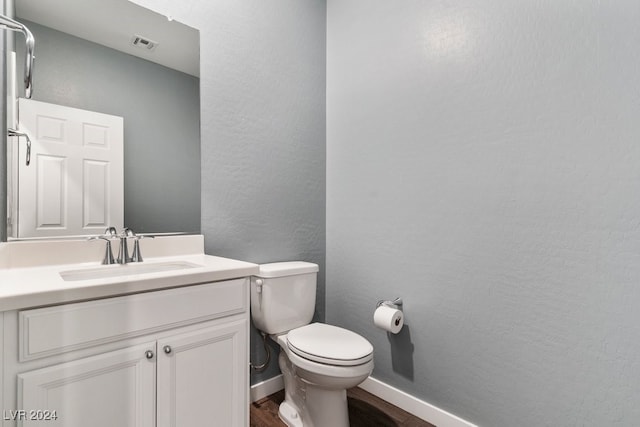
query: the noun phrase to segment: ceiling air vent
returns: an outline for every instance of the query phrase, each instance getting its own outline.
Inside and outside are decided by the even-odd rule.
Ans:
[[[158,43],[154,41],[139,35],[134,35],[131,40],[131,44],[136,47],[140,49],[143,49],[149,51],[154,51],[158,44]]]

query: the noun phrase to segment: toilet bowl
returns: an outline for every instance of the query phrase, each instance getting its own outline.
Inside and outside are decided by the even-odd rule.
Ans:
[[[266,333],[280,346],[279,365],[285,382],[285,399],[279,409],[279,417],[290,427],[349,427],[346,390],[359,384],[369,376],[373,369],[373,347],[364,337],[346,329],[321,323],[310,323],[315,306],[316,277],[318,266],[310,263],[296,262],[287,262],[261,265],[259,274],[252,278],[251,293],[251,305],[252,317],[257,328]]]

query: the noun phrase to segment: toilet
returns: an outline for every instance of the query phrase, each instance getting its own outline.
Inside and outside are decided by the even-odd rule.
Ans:
[[[373,347],[365,338],[351,331],[338,327],[320,323],[310,323],[314,314],[318,265],[311,263],[294,261],[260,265],[260,273],[251,278],[251,314],[255,327],[270,336],[280,347],[279,365],[284,378],[285,390],[285,399],[279,408],[279,417],[290,427],[349,427],[346,390],[363,382],[373,371]]]

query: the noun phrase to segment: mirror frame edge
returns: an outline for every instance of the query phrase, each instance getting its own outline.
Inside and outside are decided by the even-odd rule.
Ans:
[[[0,130],[3,136],[0,145],[0,243],[8,241],[7,229],[8,207],[7,197],[8,169],[8,157],[7,146],[8,142],[7,131],[7,80],[3,77],[0,91],[0,95],[2,98],[0,112]],[[7,56],[9,51],[9,47],[13,44],[13,36],[7,32],[3,31],[0,42],[2,46],[1,52],[0,65],[3,76],[7,76]],[[2,12],[6,15],[11,17],[15,16],[15,5],[13,0],[2,0]]]

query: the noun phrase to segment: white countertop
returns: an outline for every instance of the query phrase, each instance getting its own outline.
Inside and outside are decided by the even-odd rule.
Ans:
[[[66,281],[61,277],[60,272],[72,270],[93,269],[101,266],[99,261],[38,266],[20,266],[16,268],[0,268],[0,311],[4,311],[83,300],[101,298],[125,294],[149,291],[186,285],[219,281],[249,276],[258,273],[259,266],[252,263],[198,253],[150,257],[144,259],[143,264],[148,264],[168,262],[185,262],[198,265],[192,268],[168,271],[126,275],[104,278],[73,281]],[[106,268],[126,268],[117,264]],[[200,251],[197,244],[196,252]]]

